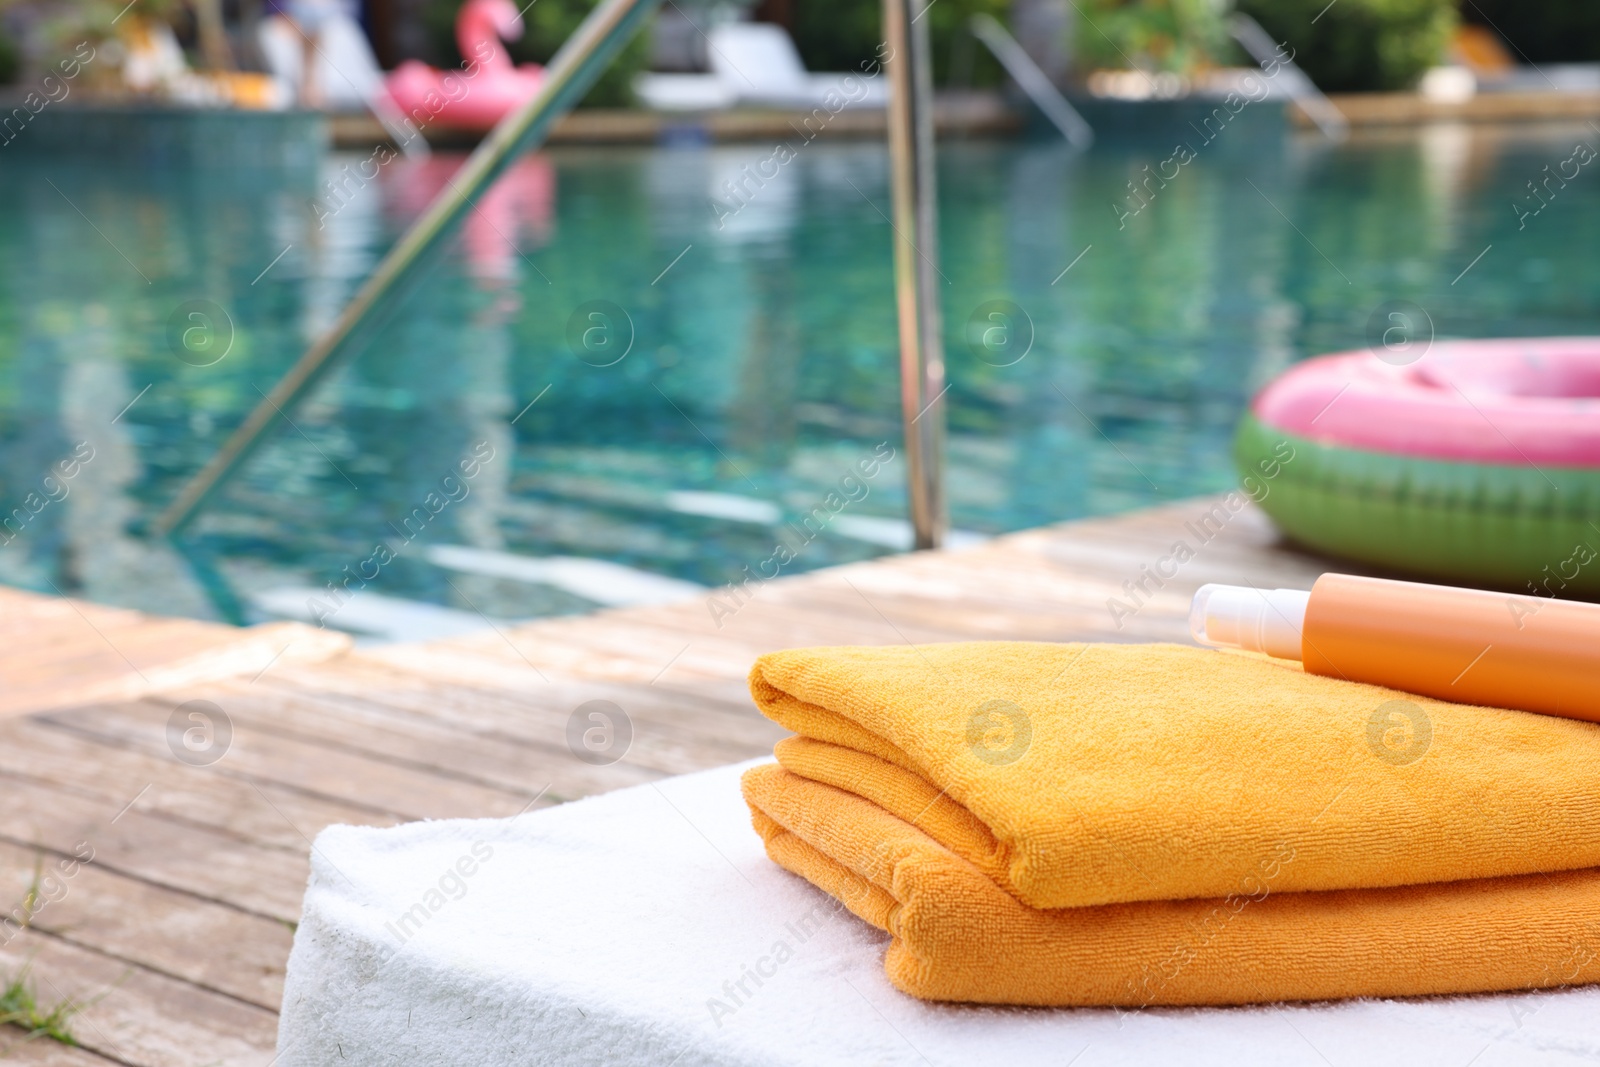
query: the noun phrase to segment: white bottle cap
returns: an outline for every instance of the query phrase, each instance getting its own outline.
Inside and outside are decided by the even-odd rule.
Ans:
[[[1206,646],[1263,652],[1274,657],[1298,660],[1302,659],[1302,633],[1310,592],[1287,589],[1266,590],[1209,583],[1196,592],[1190,614],[1190,631],[1196,641]]]

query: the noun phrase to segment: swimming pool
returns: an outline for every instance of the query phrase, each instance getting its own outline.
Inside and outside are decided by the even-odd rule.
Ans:
[[[183,553],[133,532],[176,492],[342,305],[393,238],[443,184],[459,157],[371,167],[368,152],[335,154],[315,168],[146,171],[0,159],[0,503],[13,519],[0,554],[0,582],[158,611],[239,621],[324,614],[328,624],[392,637],[441,633],[511,619],[668,598],[767,566],[789,573],[894,551],[907,544],[884,149],[876,143],[815,143],[761,183],[742,176],[772,153],[762,145],[555,150],[524,161],[495,189],[402,311],[272,439],[194,525]],[[1078,157],[1049,142],[951,141],[940,153],[952,526],[969,538],[1221,489],[1231,484],[1230,432],[1252,390],[1287,364],[1314,353],[1362,345],[1395,300],[1437,337],[1600,332],[1600,200],[1594,163],[1552,184],[1578,142],[1600,147],[1600,129],[1582,124],[1514,129],[1444,126],[1361,137],[1337,147],[1299,136],[1250,152],[1203,151],[1174,171],[1168,144],[1114,146]],[[354,573],[366,590],[344,606],[324,592]]]

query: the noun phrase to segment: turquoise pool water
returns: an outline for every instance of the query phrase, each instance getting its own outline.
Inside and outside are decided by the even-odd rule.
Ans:
[[[891,552],[905,540],[902,458],[881,459],[901,444],[885,157],[879,144],[813,144],[740,202],[724,186],[772,154],[766,145],[553,151],[520,164],[396,317],[282,429],[195,526],[181,554],[132,532],[178,490],[343,302],[460,159],[364,167],[365,153],[333,155],[318,170],[153,172],[0,159],[0,503],[15,517],[0,556],[0,582],[161,611],[242,620],[312,614],[307,592],[357,572],[369,602],[395,609],[386,623],[352,606],[328,624],[392,635],[633,602],[726,582],[774,556],[775,540],[804,541],[785,573]],[[1582,125],[1503,130],[1444,126],[1329,145],[1299,137],[1247,152],[1206,151],[1135,200],[1128,185],[1163,167],[1171,145],[1119,146],[1076,157],[1050,143],[951,142],[940,154],[952,524],[967,535],[986,535],[1221,489],[1231,483],[1230,430],[1253,389],[1298,358],[1365,344],[1374,311],[1396,299],[1424,308],[1437,337],[1600,331],[1600,164],[1530,192],[1600,130]],[[847,502],[822,533],[806,540],[793,531],[831,491]],[[1003,349],[969,343],[994,325],[1015,327]],[[59,463],[86,443],[94,456],[65,478]],[[998,300],[1015,306],[1002,321],[984,317]],[[588,570],[573,557],[630,568]]]

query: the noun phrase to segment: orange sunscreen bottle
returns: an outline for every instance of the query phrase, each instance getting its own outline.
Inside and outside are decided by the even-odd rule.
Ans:
[[[1201,644],[1263,652],[1279,658],[1301,659],[1307,673],[1370,683],[1456,702],[1509,708],[1600,722],[1600,605],[1329,573],[1318,578],[1310,592],[1216,585],[1204,585],[1195,596],[1190,618],[1191,633]]]

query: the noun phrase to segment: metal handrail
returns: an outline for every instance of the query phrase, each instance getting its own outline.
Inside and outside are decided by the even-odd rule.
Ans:
[[[275,420],[296,405],[338,361],[370,337],[384,315],[404,297],[418,277],[428,252],[446,238],[498,175],[516,156],[542,142],[556,120],[573,107],[661,0],[605,0],[589,14],[548,65],[542,85],[535,98],[499,123],[388,253],[332,326],[319,337],[165,510],[152,522],[151,531],[158,536],[172,536],[188,524],[223,480],[252,455]]]
[[[339,359],[365,341],[414,280],[425,254],[446,236],[514,156],[541,143],[556,119],[574,105],[659,0],[605,0],[584,21],[551,62],[538,97],[496,127],[441,193],[389,252],[331,328],[312,345],[150,527],[157,536],[171,536],[182,530],[226,478],[252,455],[275,420],[305,396]],[[944,477],[944,368],[938,281],[931,54],[926,23],[913,13],[914,0],[884,0],[885,38],[890,50],[884,65],[891,84],[888,126],[895,239],[894,255],[910,509],[915,548],[934,548],[942,542],[946,524]]]
[[[947,522],[944,480],[944,372],[938,266],[931,53],[927,22],[917,17],[925,7],[917,0],[884,0],[884,30],[889,52],[885,65],[891,88],[888,122],[894,240],[894,271],[900,345],[901,392],[908,471],[908,492],[915,549],[937,548],[942,542]]]
[[[1075,149],[1088,149],[1093,143],[1094,135],[1091,126],[1071,105],[1017,40],[990,14],[978,14],[969,19],[969,28],[973,35],[986,46],[1014,81]]]
[[[1283,56],[1279,46],[1260,24],[1250,16],[1236,13],[1228,22],[1229,34],[1265,69],[1275,64],[1280,68],[1278,75],[1291,98],[1331,141],[1340,141],[1348,136],[1349,121],[1338,108],[1291,59]]]

